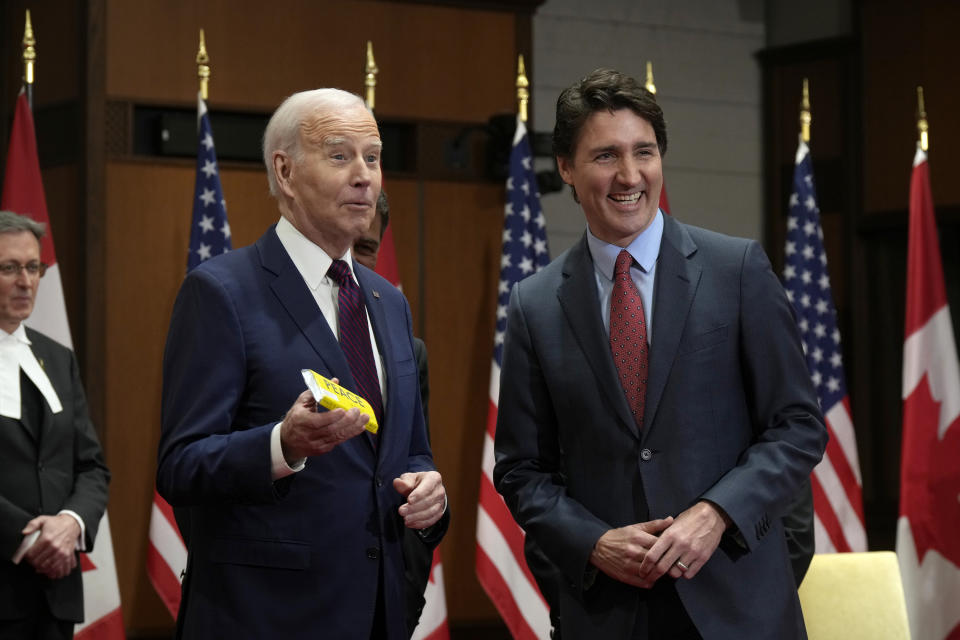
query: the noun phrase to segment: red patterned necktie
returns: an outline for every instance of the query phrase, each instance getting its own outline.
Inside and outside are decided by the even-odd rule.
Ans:
[[[611,350],[624,392],[638,428],[642,428],[648,372],[648,355],[647,330],[641,297],[630,275],[630,269],[633,259],[629,252],[622,250],[616,261],[613,279],[614,283],[611,299],[609,329]]]
[[[350,267],[342,260],[334,260],[327,273],[339,285],[338,302],[338,316],[340,335],[340,344],[349,366],[357,388],[354,390],[370,403],[380,425],[383,426],[383,407],[379,380],[372,350],[368,323],[360,289],[351,276]]]

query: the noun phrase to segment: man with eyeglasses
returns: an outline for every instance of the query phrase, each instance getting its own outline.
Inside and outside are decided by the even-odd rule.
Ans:
[[[91,550],[98,525],[106,507],[109,476],[99,441],[89,416],[76,358],[71,350],[22,324],[32,313],[40,279],[47,268],[40,260],[40,243],[45,226],[13,212],[0,211],[0,638],[72,638],[75,623],[83,621],[83,594],[78,552]]]

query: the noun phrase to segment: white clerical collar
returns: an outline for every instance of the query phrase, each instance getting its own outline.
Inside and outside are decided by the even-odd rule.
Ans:
[[[11,334],[0,328],[0,416],[19,420],[21,416],[20,370],[22,369],[45,398],[52,412],[56,414],[62,411],[60,400],[42,366],[37,360],[30,346],[31,342],[28,337],[22,322]]]

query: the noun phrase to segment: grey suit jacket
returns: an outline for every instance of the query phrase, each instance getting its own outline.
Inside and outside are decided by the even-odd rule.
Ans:
[[[719,505],[732,519],[734,528],[695,579],[676,581],[677,592],[704,638],[797,638],[806,636],[779,516],[822,455],[827,435],[806,368],[790,305],[761,248],[755,242],[728,237],[682,224],[669,217],[665,220],[654,293],[653,336],[643,429],[635,425],[618,379],[600,314],[593,265],[585,238],[539,273],[517,284],[511,298],[501,380],[494,480],[517,521],[563,575],[558,595],[563,638],[630,637],[640,608],[642,591],[600,575],[593,584],[585,583],[591,550],[607,529],[681,513],[702,498]]]
[[[10,560],[23,538],[20,532],[30,520],[39,515],[54,515],[64,508],[76,512],[84,520],[87,551],[92,549],[99,523],[106,507],[109,476],[97,436],[88,414],[86,399],[73,352],[42,334],[27,328],[34,354],[43,367],[63,406],[61,413],[53,414],[44,400],[42,425],[25,425],[23,421],[0,417],[0,619],[18,619],[31,609],[39,589],[44,592],[53,616],[62,620],[78,622],[83,621],[83,599],[81,570],[79,566],[62,580],[52,580],[38,575],[26,560],[15,566]]]

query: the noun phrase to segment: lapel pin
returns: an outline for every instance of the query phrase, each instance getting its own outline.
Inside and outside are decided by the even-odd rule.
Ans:
[[[379,291],[375,290],[372,290],[372,295],[373,293],[374,298],[378,299],[380,298],[380,294]]]

